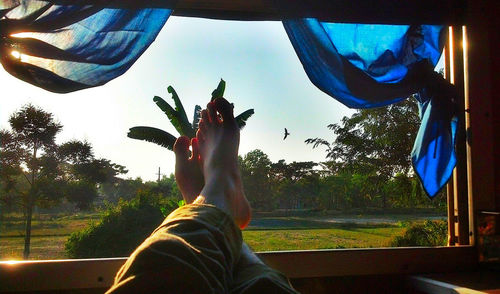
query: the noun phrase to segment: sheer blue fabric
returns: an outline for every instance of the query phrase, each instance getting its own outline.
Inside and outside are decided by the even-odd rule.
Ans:
[[[441,77],[433,72],[433,68],[438,62],[442,49],[442,39],[443,27],[427,25],[414,26],[400,25],[373,25],[326,23],[310,19],[288,20],[283,22],[287,34],[310,80],[321,90],[351,108],[367,108],[383,106],[397,102],[417,92],[422,122],[412,152],[412,160],[415,172],[421,180],[425,190],[430,197],[434,197],[449,179],[456,162],[454,143],[457,122],[453,117],[453,108],[446,90]]]
[[[54,92],[67,92],[102,85],[122,74],[135,62],[154,40],[172,12],[168,9],[125,9],[103,8],[90,5],[79,6],[73,5],[56,5],[41,1],[5,1],[0,8],[0,50],[1,62],[5,69],[13,75],[35,85]]]

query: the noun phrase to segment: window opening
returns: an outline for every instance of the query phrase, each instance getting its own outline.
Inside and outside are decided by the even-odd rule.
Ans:
[[[12,83],[17,87],[28,88],[24,96],[36,96],[35,100],[42,108],[46,105],[48,110],[54,113],[62,124],[70,125],[73,129],[64,136],[65,140],[74,138],[78,139],[87,136],[90,143],[95,144],[95,152],[100,157],[111,159],[115,163],[122,164],[123,157],[118,156],[120,152],[105,153],[101,150],[117,148],[106,143],[98,144],[109,138],[113,139],[118,136],[124,136],[128,128],[146,123],[144,118],[143,109],[148,108],[156,111],[155,106],[151,100],[154,95],[158,95],[169,101],[170,97],[164,90],[169,83],[169,76],[173,86],[177,89],[180,97],[205,97],[197,101],[183,100],[187,112],[191,113],[195,103],[201,104],[209,95],[209,90],[215,88],[214,79],[202,79],[193,72],[201,62],[207,62],[209,67],[218,64],[210,60],[193,56],[193,48],[183,47],[177,44],[167,49],[172,54],[178,52],[191,56],[192,60],[184,60],[187,64],[174,66],[159,59],[145,59],[142,64],[138,63],[135,78],[137,73],[146,71],[158,63],[163,64],[167,67],[181,69],[174,75],[185,75],[189,81],[177,83],[173,73],[165,78],[146,79],[135,89],[131,89],[123,83],[116,82],[116,86],[112,89],[107,88],[87,90],[63,97],[53,98],[48,96],[47,92],[41,92],[17,81]],[[324,154],[318,149],[312,151],[311,146],[292,147],[293,152],[311,154],[312,157],[283,158],[280,151],[265,151],[278,141],[281,145],[290,142],[303,144],[303,140],[316,136],[294,127],[289,127],[293,122],[293,118],[282,118],[272,126],[273,130],[269,131],[269,126],[264,124],[265,119],[257,119],[259,112],[269,116],[279,108],[286,104],[285,100],[268,105],[262,102],[267,99],[255,99],[255,97],[276,96],[280,95],[279,91],[262,86],[266,79],[270,80],[271,75],[250,62],[254,60],[248,56],[254,54],[265,59],[270,64],[278,61],[271,58],[279,58],[278,52],[282,54],[281,48],[285,46],[296,62],[291,65],[282,65],[288,72],[293,74],[294,83],[306,81],[307,85],[302,86],[311,92],[304,92],[300,90],[296,93],[286,93],[294,97],[305,96],[314,101],[314,116],[321,116],[322,108],[330,110],[335,106],[341,108],[335,101],[313,88],[303,73],[301,68],[289,45],[271,45],[272,57],[262,57],[265,53],[264,49],[257,46],[254,52],[238,53],[244,56],[245,61],[241,63],[236,63],[222,71],[228,76],[222,76],[228,81],[227,92],[231,97],[246,96],[248,103],[235,102],[236,106],[242,111],[248,108],[255,108],[256,115],[249,119],[247,127],[242,131],[242,139],[247,132],[259,132],[263,135],[266,147],[262,147],[263,155],[256,151],[258,145],[242,141],[243,152],[241,152],[243,162],[248,159],[249,168],[259,168],[251,165],[253,159],[258,164],[260,160],[264,160],[267,155],[271,164],[277,169],[281,166],[289,167],[293,165],[296,173],[286,179],[290,180],[288,187],[288,195],[295,193],[294,189],[301,184],[305,188],[309,184],[306,180],[315,181],[315,178],[308,178],[312,173],[319,172],[319,164],[308,170],[307,162],[312,160],[317,163],[324,160]],[[255,219],[257,229],[251,227],[246,234],[255,239],[255,246],[265,241],[272,241],[269,236],[274,235],[281,235],[279,242],[290,240],[294,241],[294,237],[299,231],[312,229],[311,224],[317,225],[316,230],[324,232],[335,227],[336,222],[319,221],[324,215],[321,207],[313,206],[310,198],[301,196],[281,199],[273,204],[276,211],[275,217],[267,211],[266,204],[262,204],[262,211],[257,211]],[[60,237],[67,238],[67,221],[76,221],[69,226],[78,229],[84,229],[87,220],[92,219],[95,225],[105,212],[100,210],[82,217],[76,214],[52,217],[43,215],[44,208],[38,207],[39,220],[35,220],[34,226],[41,225],[40,234],[48,234],[40,236],[34,233],[32,243],[37,238],[47,236],[43,244],[53,244],[55,239]],[[366,215],[366,211],[358,210],[344,219],[337,229],[348,228],[343,231],[364,232],[371,236],[387,237],[395,231],[401,234],[406,227],[407,218],[396,218],[386,222],[384,217],[368,215],[376,221],[360,222]],[[0,239],[1,252],[16,254],[18,248],[8,239],[19,238],[19,231],[12,232],[11,228],[15,226],[22,226],[22,221],[17,217],[2,213],[2,224]],[[73,99],[77,100],[90,99],[96,105],[95,109],[87,108],[81,109],[89,114],[77,116],[85,122],[83,126],[68,122],[73,114],[65,111],[56,104],[64,103],[68,108],[70,104],[62,101]],[[120,145],[123,151],[130,149],[135,149],[139,143],[146,148],[141,152],[142,160],[157,160],[152,154],[167,154],[168,159],[164,161],[163,166],[169,165],[172,173],[173,161],[172,154],[147,143],[126,139],[127,143]],[[339,248],[359,246],[359,241],[350,235],[345,235],[346,239],[355,240],[344,245],[337,241],[334,234],[324,236],[318,235],[301,236],[305,239],[326,240],[328,244],[320,244],[315,248]],[[157,166],[152,164],[149,175],[143,179],[150,181],[150,186],[154,186],[156,178],[160,177],[160,183],[166,186],[170,185],[170,191],[175,190],[170,177],[168,168],[164,167],[156,172]],[[114,131],[96,136],[85,130],[89,126],[95,127],[104,124],[116,124],[119,122],[124,125]],[[329,116],[323,114],[323,121],[313,125],[308,123],[309,129],[318,128],[318,137],[331,137],[331,132],[326,129],[325,125],[336,122]],[[246,68],[250,68],[257,75],[262,75],[260,79],[253,80],[244,78],[232,79],[232,76]],[[213,58],[224,60],[224,54],[231,54],[239,51],[230,45],[229,49],[222,54],[218,54],[216,45],[210,50]],[[160,112],[160,114],[147,124],[162,126],[166,128],[170,127]],[[8,94],[18,97],[17,106],[9,109],[10,111],[23,105],[27,100],[14,90]],[[384,247],[390,245],[388,238],[379,238],[379,243],[370,243],[369,247]],[[303,113],[303,104],[297,103],[291,106],[291,113]],[[171,31],[170,36],[178,34],[172,27],[176,18],[172,18],[164,31]],[[287,127],[291,134],[286,140],[280,140],[283,127]],[[275,89],[285,89],[291,82],[278,81]],[[97,206],[102,208],[106,206],[105,200],[99,195]],[[277,38],[279,30],[273,28],[271,34],[267,38]],[[344,108],[345,116],[352,116],[353,112]],[[105,185],[98,185],[99,193],[104,193]],[[98,93],[104,98],[100,99],[88,97]],[[270,235],[254,236],[260,231],[265,231]],[[163,76],[157,71],[153,70],[151,74],[155,76]],[[294,141],[293,136],[302,136],[302,140]],[[291,230],[280,230],[284,223]],[[131,104],[131,108],[125,108],[124,101]],[[60,250],[64,245],[65,241],[57,244]],[[198,81],[198,85],[192,87],[192,80]],[[255,206],[259,206],[258,199],[253,199]],[[279,249],[310,249],[310,248],[291,248],[278,248]],[[281,195],[286,195],[285,183]],[[90,112],[95,119],[88,120]],[[2,127],[6,127],[6,121],[2,121]],[[262,251],[274,248],[262,247]],[[366,198],[370,200],[372,196],[365,194]],[[53,258],[43,255],[42,259]],[[9,114],[5,113],[2,117],[7,118]],[[158,56],[168,56],[157,52]],[[291,101],[301,101],[300,97]],[[161,192],[161,184],[156,189]],[[312,218],[302,216],[312,214]],[[50,252],[42,247],[41,251]],[[137,100],[141,100],[143,104],[138,104]],[[264,135],[261,130],[268,130]],[[150,51],[159,50],[152,47]],[[336,118],[339,125],[340,116]],[[2,212],[7,208],[4,204]],[[185,38],[193,37],[188,34]],[[67,203],[68,208],[73,204]],[[280,163],[281,158],[286,160]],[[165,38],[167,44],[169,38]],[[97,120],[100,116],[103,120]],[[441,214],[435,216],[441,218]],[[113,114],[112,108],[116,110]],[[33,249],[37,247],[33,244]],[[119,89],[120,85],[124,88]],[[57,256],[61,258],[66,256]]]

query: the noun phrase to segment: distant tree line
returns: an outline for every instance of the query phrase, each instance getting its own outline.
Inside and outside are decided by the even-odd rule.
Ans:
[[[254,150],[239,158],[245,192],[253,208],[258,211],[270,211],[278,209],[342,210],[372,208],[431,208],[444,209],[446,205],[446,198],[441,195],[436,196],[436,199],[430,200],[422,189],[419,181],[415,176],[399,173],[387,179],[383,179],[379,174],[372,172],[352,171],[338,168],[337,164],[331,161],[322,163],[308,162],[297,162],[287,163],[283,160],[273,163],[262,150]]]
[[[412,168],[410,155],[420,122],[417,102],[410,97],[399,103],[379,108],[358,110],[352,116],[343,118],[339,124],[331,124],[327,127],[333,131],[334,138],[331,142],[322,138],[311,138],[304,142],[315,148],[322,147],[326,148],[325,162],[298,162],[286,163],[283,159],[273,164],[262,150],[254,150],[239,159],[246,193],[253,207],[258,210],[287,209],[315,209],[338,210],[373,207],[386,208],[407,208],[430,207],[445,209],[446,205],[446,198],[443,191],[432,200],[426,196]]]

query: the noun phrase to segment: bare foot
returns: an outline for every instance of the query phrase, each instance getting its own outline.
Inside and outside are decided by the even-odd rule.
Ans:
[[[186,203],[192,203],[199,195],[204,185],[204,179],[200,164],[200,160],[198,143],[196,138],[191,139],[192,153],[191,157],[189,157],[189,149],[190,143],[189,138],[185,136],[181,136],[176,141],[173,148],[176,157],[175,174],[176,181],[183,197]]]
[[[233,107],[228,101],[223,98],[219,98],[207,104],[207,109],[202,111],[202,115],[197,136],[203,172],[205,179],[205,185],[200,195],[204,200],[217,206],[232,215],[235,222],[242,229],[248,225],[251,217],[251,208],[244,194],[240,173],[238,166],[239,130],[233,114]]]

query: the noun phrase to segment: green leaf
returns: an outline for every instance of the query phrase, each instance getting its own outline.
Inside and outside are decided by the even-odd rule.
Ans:
[[[129,133],[126,135],[130,138],[147,141],[150,142],[155,143],[170,150],[173,150],[173,146],[177,138],[169,133],[159,129],[151,127],[137,126],[138,127],[133,127],[129,129]]]
[[[223,97],[225,89],[226,84],[224,80],[222,78],[221,81],[219,83],[217,88],[212,92],[212,96],[211,101],[215,100],[217,98]]]
[[[180,126],[180,130],[178,130],[181,135],[184,135],[190,137],[188,138],[193,138],[195,135],[195,131],[192,127],[192,126],[187,117],[186,113],[182,104],[176,92],[172,86],[169,86],[167,89],[169,93],[171,93],[176,106],[175,110],[176,110],[178,122]]]
[[[197,130],[198,128],[199,122],[201,118],[201,106],[197,105],[195,105],[195,108],[193,118],[192,126],[194,130]]]
[[[246,125],[246,121],[254,114],[254,109],[249,109],[235,117],[235,119],[237,123],[239,128],[242,129]]]
[[[182,130],[177,111],[170,106],[165,100],[158,96],[154,96],[153,100],[160,109],[166,114],[170,121],[177,131],[181,134]]]

